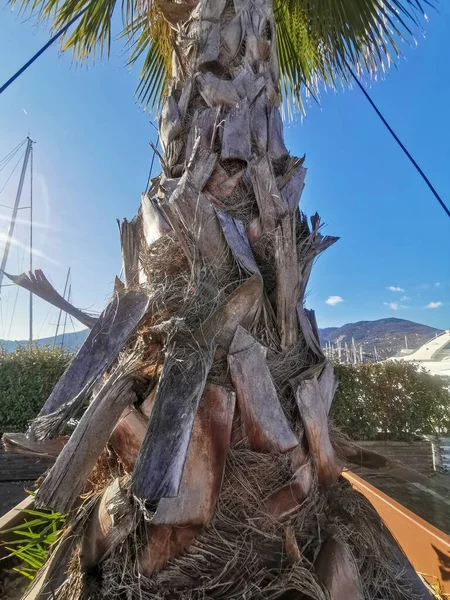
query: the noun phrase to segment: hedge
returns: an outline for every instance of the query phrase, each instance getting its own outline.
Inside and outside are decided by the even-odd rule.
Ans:
[[[449,382],[421,371],[412,363],[398,361],[354,366],[341,364],[334,365],[340,383],[332,407],[331,416],[335,424],[353,440],[383,440],[410,441],[426,434],[445,435],[450,432],[450,399]],[[63,372],[72,355],[68,351],[46,347],[19,347],[12,354],[0,349],[0,433],[25,431],[29,421],[35,417]]]
[[[335,424],[345,433],[354,440],[378,440],[411,441],[425,435],[446,435],[450,430],[450,400],[449,381],[429,374],[418,368],[415,364],[402,361],[394,361],[382,363],[370,363],[356,366],[340,364],[334,365],[340,383],[332,407],[331,416]]]
[[[13,352],[8,353],[5,349],[0,349],[0,433],[25,431],[29,421],[35,417],[63,372],[72,355],[67,351],[59,348],[51,349],[47,346],[38,346],[31,348],[20,346]]]

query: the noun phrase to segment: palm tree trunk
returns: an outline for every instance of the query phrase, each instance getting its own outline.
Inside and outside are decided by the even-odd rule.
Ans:
[[[112,372],[37,493],[37,504],[63,511],[71,509],[82,536],[79,568],[73,570],[59,590],[57,598],[272,598],[283,597],[320,599],[407,598],[409,589],[393,547],[372,507],[339,476],[341,465],[328,430],[328,414],[336,387],[333,370],[322,354],[314,314],[304,308],[304,297],[313,261],[338,238],[321,235],[318,214],[308,221],[298,208],[306,173],[302,158],[291,157],[283,141],[275,26],[271,0],[202,0],[187,19],[179,4],[159,1],[160,11],[173,24],[173,82],[163,105],[159,125],[162,173],[154,179],[136,218],[120,227],[126,289],[117,292],[119,299],[143,289],[149,297],[149,309],[130,337],[127,329],[123,354],[133,353],[133,371],[116,354],[94,358],[89,370],[97,376],[83,396],[101,382],[107,368]],[[121,460],[121,469],[99,484],[89,471],[111,430],[110,443]],[[51,416],[58,432],[81,406],[67,403],[69,388],[59,388],[58,405],[53,400]],[[84,527],[75,508],[79,491],[91,489],[99,498]],[[49,580],[41,593],[42,599],[62,582],[59,568],[59,579]],[[84,578],[79,574],[96,566],[95,574]],[[109,498],[120,496],[119,513]],[[135,378],[135,391],[130,395],[129,376]],[[79,470],[72,466],[84,456]],[[73,484],[75,470],[79,476],[76,488]]]

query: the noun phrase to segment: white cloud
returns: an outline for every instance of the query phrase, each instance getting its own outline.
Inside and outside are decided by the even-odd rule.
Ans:
[[[394,292],[404,292],[405,290],[403,288],[396,286],[388,286],[387,290]]]
[[[394,310],[398,310],[399,308],[399,304],[395,302],[383,302],[384,306],[388,306],[390,309]]]
[[[439,301],[435,301],[437,302],[431,302],[424,308],[433,309],[439,308],[443,306],[443,303]]]
[[[400,298],[400,302],[407,302],[411,301],[411,297],[404,295]]]
[[[326,301],[327,304],[331,306],[334,306],[344,301],[342,297],[338,296],[334,295],[336,296],[330,296]]]
[[[400,309],[404,309],[408,308],[408,306],[401,304],[397,302],[384,302],[383,304],[388,307],[392,310],[396,311]]]
[[[441,282],[436,282],[435,285],[435,287],[440,287],[441,286]]]

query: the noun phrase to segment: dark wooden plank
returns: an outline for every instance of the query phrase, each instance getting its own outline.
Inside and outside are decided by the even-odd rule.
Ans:
[[[317,469],[319,483],[325,489],[330,487],[340,474],[341,468],[338,463],[337,458],[329,437],[327,412],[323,401],[318,381],[316,377],[299,382],[299,384],[293,383],[297,403],[303,423],[308,444],[312,457]]]
[[[140,451],[133,475],[133,493],[151,503],[155,503],[164,497],[173,497],[178,494],[196,413],[204,389],[214,353],[212,349],[186,348],[173,346],[167,350],[162,373],[158,385],[154,404],[145,438]]]
[[[362,600],[363,596],[358,570],[355,562],[347,545],[331,537],[324,545],[320,553],[316,563],[316,572],[319,580],[327,591],[329,595],[330,600]]]
[[[184,526],[200,525],[205,527],[212,519],[219,496],[227,454],[229,448],[235,404],[235,395],[233,391],[222,386],[207,383],[194,423],[189,448],[178,495],[174,498],[162,498],[152,519],[153,524]]]
[[[109,379],[88,407],[61,453],[36,494],[36,504],[63,513],[67,513],[83,489],[87,480],[110,436],[123,410],[135,400],[135,394],[132,389],[133,382],[130,378],[114,374]]]
[[[18,504],[25,502],[27,505],[31,498],[28,494],[26,490],[33,490],[34,480],[9,481],[5,482],[0,480],[0,530],[13,527],[21,522],[21,514],[15,510]],[[4,547],[0,546],[0,560],[9,553]],[[10,534],[1,534],[2,543],[11,539]],[[10,521],[8,513],[14,510],[14,520]],[[23,508],[32,508],[32,506],[23,506]]]
[[[39,417],[49,415],[71,400],[82,394],[87,396],[95,384],[111,365],[148,310],[149,298],[144,292],[131,290],[123,293],[115,294],[76,355],[55,387],[40,412]]]
[[[41,476],[44,472],[52,466],[54,462],[54,458],[48,457],[39,457],[27,456],[13,452],[6,452],[0,446],[0,482],[14,482],[35,480]]]
[[[266,360],[266,349],[240,326],[238,326],[228,356],[231,378],[236,392],[239,409],[246,435],[252,449],[262,452],[286,452],[298,445],[298,441],[291,428],[280,403]]]

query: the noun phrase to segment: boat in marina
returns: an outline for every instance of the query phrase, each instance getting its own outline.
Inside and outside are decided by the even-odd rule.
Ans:
[[[400,354],[389,359],[390,360],[414,362],[432,374],[450,378],[450,330],[446,330],[441,334],[430,340],[417,349],[405,349],[401,350]]]

